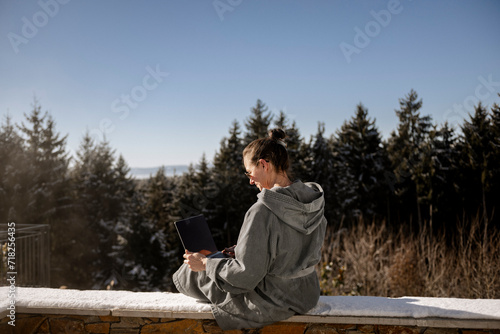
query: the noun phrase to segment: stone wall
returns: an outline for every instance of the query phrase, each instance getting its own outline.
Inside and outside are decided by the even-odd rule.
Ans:
[[[164,333],[220,333],[237,334],[241,333],[278,334],[284,333],[311,334],[402,334],[500,334],[500,329],[437,328],[433,327],[404,326],[384,325],[339,324],[292,322],[281,322],[259,329],[222,331],[215,321],[210,319],[183,319],[134,317],[67,315],[17,314],[15,327],[8,325],[9,318],[3,318],[0,324],[0,333],[4,334],[16,333],[20,334],[51,333],[56,334],[60,333],[77,334],[81,333],[96,334],[141,334]]]
[[[53,333],[124,334],[167,333],[224,333],[215,322],[210,305],[178,293],[54,289],[46,288],[16,288],[15,294],[9,294],[9,287],[0,287],[0,334],[18,333],[23,334]],[[255,330],[232,330],[225,333],[281,333],[384,334],[500,334],[500,300],[410,297],[393,298],[373,297],[331,296],[321,296],[316,307],[305,314],[295,315],[284,321]]]

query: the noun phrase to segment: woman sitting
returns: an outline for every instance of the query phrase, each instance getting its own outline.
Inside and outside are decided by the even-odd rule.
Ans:
[[[223,258],[209,258],[199,253],[192,253],[186,250],[184,263],[173,276],[174,282],[180,293],[211,303],[214,318],[223,330],[261,327],[308,311],[316,305],[320,294],[319,282],[315,267],[320,261],[322,245],[327,224],[324,214],[324,195],[321,186],[315,183],[292,182],[289,178],[289,170],[290,164],[285,142],[285,133],[279,129],[270,130],[269,137],[256,140],[249,144],[243,151],[244,165],[251,184],[257,186],[260,190],[257,201],[247,212],[235,247],[229,250],[233,257]]]

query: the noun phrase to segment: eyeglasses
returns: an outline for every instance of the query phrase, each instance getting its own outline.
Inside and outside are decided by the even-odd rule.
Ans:
[[[253,176],[250,172],[246,171],[245,174],[250,180]],[[258,161],[254,169],[254,171],[257,166],[258,166],[259,162],[260,161]]]
[[[247,171],[246,173],[245,171],[245,175],[250,179],[254,177],[251,173]],[[260,159],[255,166],[254,170],[256,169],[260,162]],[[268,162],[270,161],[266,160],[264,161]]]

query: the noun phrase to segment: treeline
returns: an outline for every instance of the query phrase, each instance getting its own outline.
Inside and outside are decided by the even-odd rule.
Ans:
[[[172,291],[171,275],[181,263],[182,249],[173,225],[174,220],[202,213],[207,217],[220,248],[235,243],[245,212],[256,200],[257,189],[250,185],[245,175],[241,152],[250,141],[265,136],[270,127],[280,127],[286,130],[295,179],[320,182],[326,193],[326,215],[332,229],[357,226],[361,222],[371,222],[411,233],[425,230],[432,234],[454,235],[459,221],[470,218],[480,221],[484,232],[500,227],[499,219],[495,214],[499,205],[496,197],[500,184],[500,110],[497,104],[489,108],[479,104],[457,132],[446,124],[433,124],[429,116],[421,115],[422,102],[413,90],[401,100],[396,114],[399,119],[398,127],[385,141],[364,106],[358,105],[352,118],[348,120],[332,135],[325,134],[324,123],[319,123],[317,133],[309,138],[302,137],[296,123],[289,120],[284,112],[273,115],[259,99],[242,126],[235,120],[210,163],[204,155],[187,173],[167,178],[163,168],[146,180],[133,180],[125,159],[114,151],[106,141],[96,142],[88,134],[84,136],[75,158],[70,157],[66,149],[66,137],[57,132],[54,120],[35,102],[32,110],[21,124],[13,124],[8,117],[3,120],[0,130],[0,221],[51,225],[51,285],[85,289],[100,289],[111,288],[144,291]]]

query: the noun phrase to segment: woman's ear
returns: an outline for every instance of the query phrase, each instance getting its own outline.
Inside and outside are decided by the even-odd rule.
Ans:
[[[260,159],[259,161],[262,166],[264,169],[264,170],[268,171],[270,168],[270,163],[264,159]]]

